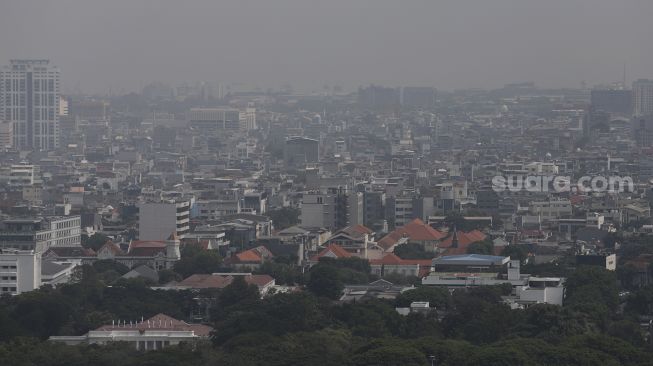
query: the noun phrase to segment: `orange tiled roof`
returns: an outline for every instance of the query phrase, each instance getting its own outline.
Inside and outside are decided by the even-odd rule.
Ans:
[[[262,257],[255,250],[249,249],[251,250],[244,251],[236,254],[235,257],[241,262],[260,262],[262,261]]]
[[[351,226],[350,226],[342,230],[342,231],[349,232],[355,232],[361,234],[372,234],[373,232],[372,230],[363,225],[359,224]]]
[[[273,257],[272,253],[264,246],[260,246],[235,254],[234,258],[239,262],[248,262],[261,263],[264,259],[268,258]]]
[[[466,247],[472,243],[482,241],[486,239],[486,235],[481,232],[477,230],[474,230],[469,232],[457,231],[456,234],[458,241],[458,247]],[[451,235],[445,239],[438,244],[438,247],[443,248],[447,248],[451,247],[453,239],[453,235]]]
[[[381,239],[377,244],[381,247],[386,250],[390,249],[394,245],[403,237],[407,237],[411,241],[434,241],[439,240],[445,237],[445,234],[431,227],[418,218],[405,225],[396,229]]]
[[[387,253],[380,259],[375,259],[368,261],[373,265],[410,265],[431,266],[432,260],[430,259],[403,259],[399,257],[393,253]]]
[[[163,241],[141,240],[135,240],[130,243],[130,248],[142,248],[146,247],[151,248],[161,248],[161,247],[165,248],[167,242]]]
[[[312,261],[317,261],[322,257],[329,253],[329,252],[333,254],[337,258],[348,258],[352,256],[353,255],[338,245],[334,244],[329,244],[328,246],[316,255],[311,258]]]

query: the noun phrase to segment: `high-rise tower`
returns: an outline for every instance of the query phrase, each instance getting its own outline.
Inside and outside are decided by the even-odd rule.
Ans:
[[[48,60],[11,60],[10,65],[0,68],[0,118],[13,124],[13,131],[14,147],[23,150],[51,150],[58,147],[60,134],[58,121],[60,97],[59,93],[60,87],[59,82],[60,70],[50,64]]]

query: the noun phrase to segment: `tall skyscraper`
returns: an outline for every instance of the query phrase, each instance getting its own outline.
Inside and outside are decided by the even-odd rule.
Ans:
[[[633,114],[636,116],[642,116],[653,115],[653,80],[643,79],[639,79],[633,83]]]
[[[12,123],[13,129],[14,147],[23,150],[52,150],[59,146],[59,108],[60,98],[59,93],[60,87],[59,82],[60,70],[50,64],[48,60],[11,60],[9,65],[0,69],[0,118]]]

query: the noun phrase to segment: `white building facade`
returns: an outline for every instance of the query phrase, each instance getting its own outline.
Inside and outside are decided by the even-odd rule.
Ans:
[[[13,124],[13,146],[21,150],[53,150],[59,146],[59,120],[60,86],[59,81],[60,73],[59,69],[51,65],[48,60],[11,60],[9,65],[0,69],[0,118]]]
[[[9,250],[5,249],[0,251],[0,296],[6,294],[16,295],[36,289],[41,286],[41,255],[33,250],[24,251],[22,250]]]

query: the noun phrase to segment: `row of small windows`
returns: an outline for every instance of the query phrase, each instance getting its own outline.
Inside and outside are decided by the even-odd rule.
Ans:
[[[26,93],[5,93],[4,102],[4,107],[16,106],[26,106]],[[56,107],[55,98],[55,93],[37,93],[39,92],[33,94],[33,101],[35,106],[49,106]]]
[[[55,92],[55,86],[58,87],[58,81],[56,82],[54,78],[45,78],[33,80],[33,91],[38,92],[42,91],[47,92]],[[26,92],[26,79],[22,77],[18,78],[12,79],[4,79],[4,90],[7,92],[15,91]]]
[[[0,266],[0,269],[9,269],[13,270],[17,269],[17,266],[15,265],[2,265],[4,266]]]
[[[4,281],[8,281],[12,280],[14,281],[18,278],[15,276],[2,276],[1,278],[0,276],[0,280]]]
[[[33,117],[34,120],[55,120],[56,108],[50,108],[34,108],[33,111],[34,112]],[[26,112],[25,108],[5,108],[5,118],[9,120],[26,120]]]
[[[61,223],[56,223],[56,228],[58,229],[72,227],[80,227],[80,225],[81,225],[79,220],[68,220],[70,221],[59,222]]]
[[[0,287],[1,292],[15,292],[17,291],[16,287],[2,287],[1,289]]]
[[[69,238],[58,239],[56,240],[54,245],[57,246],[64,246],[64,244],[77,244],[80,242],[80,238],[78,237],[67,237]]]

